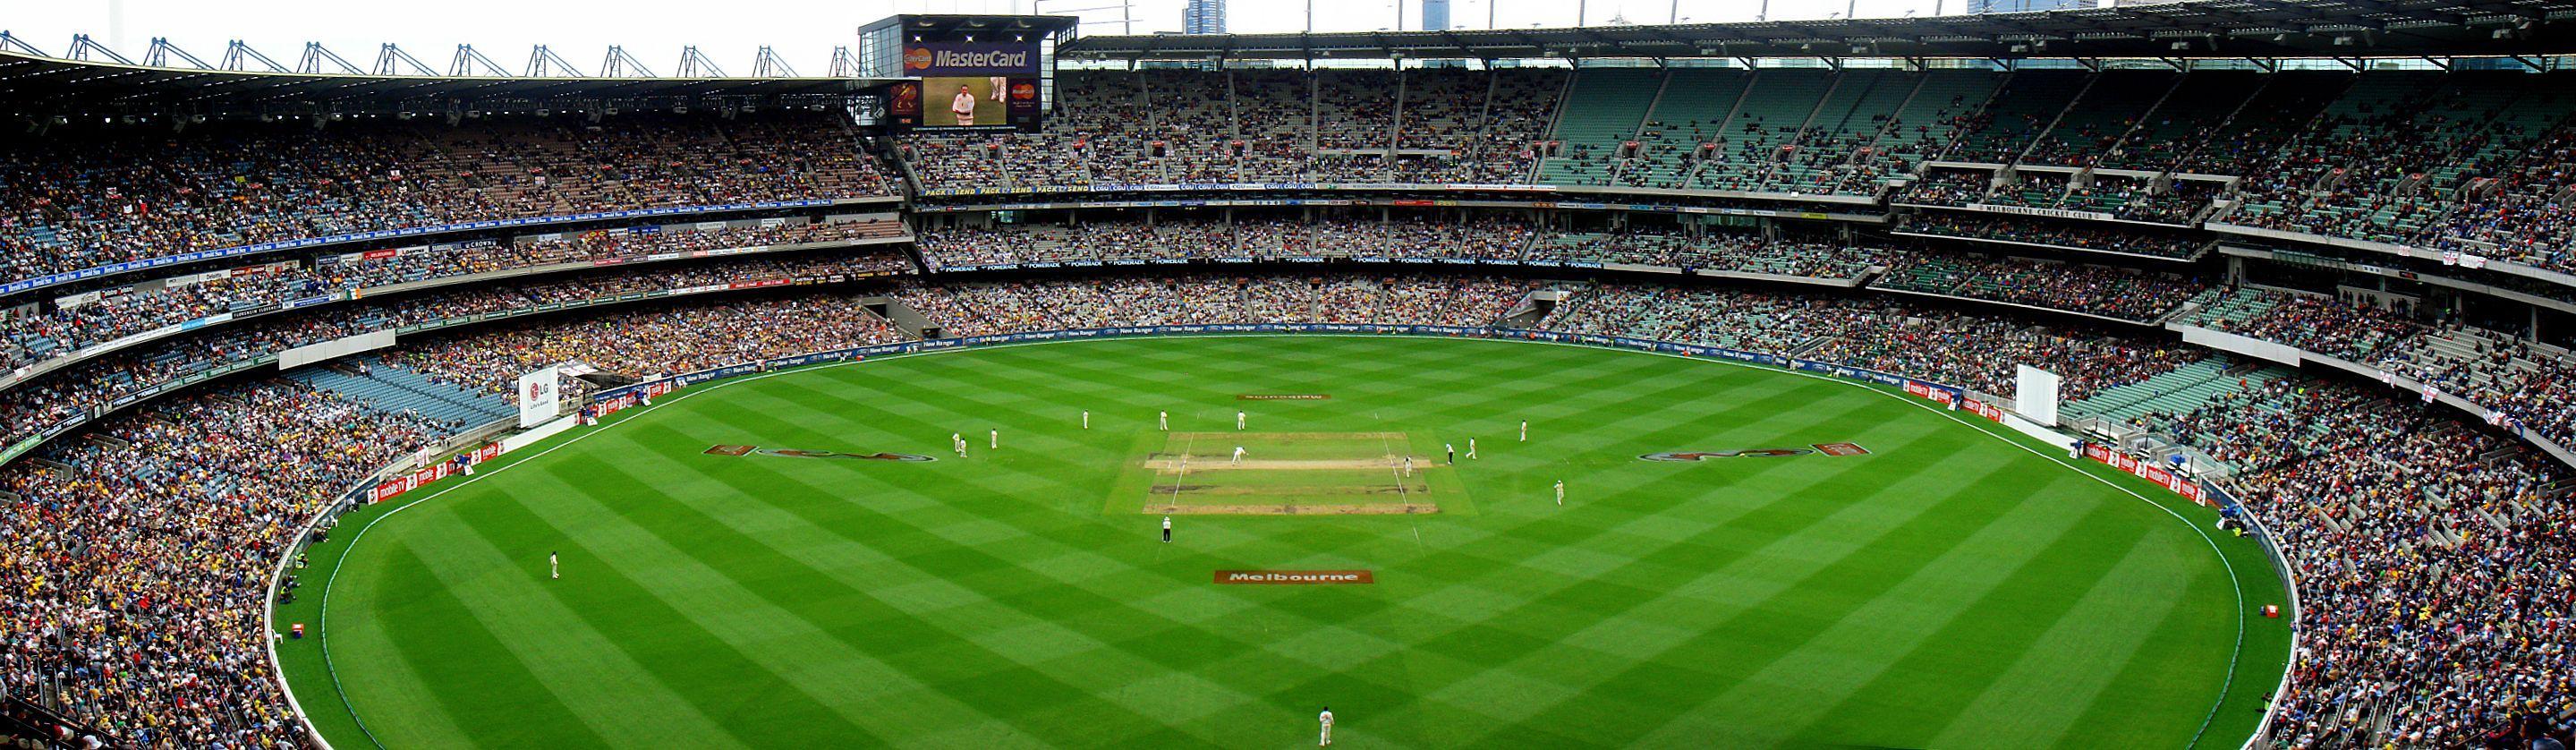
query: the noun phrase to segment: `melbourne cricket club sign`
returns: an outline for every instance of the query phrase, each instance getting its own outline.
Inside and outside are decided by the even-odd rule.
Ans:
[[[1855,443],[1844,442],[1840,443],[1813,444],[1807,448],[1767,449],[1756,449],[1721,451],[1687,451],[1650,453],[1639,456],[1640,460],[1674,462],[1697,462],[1709,459],[1748,457],[1782,457],[1807,455],[1848,456],[1866,455],[1869,451]]]
[[[886,452],[866,453],[844,453],[826,450],[786,449],[764,449],[748,445],[715,445],[703,452],[710,455],[739,456],[756,454],[770,456],[903,462],[923,462],[936,461],[934,457],[924,455]]]
[[[1370,584],[1374,583],[1372,570],[1219,570],[1214,572],[1214,584],[1292,585],[1341,584]]]

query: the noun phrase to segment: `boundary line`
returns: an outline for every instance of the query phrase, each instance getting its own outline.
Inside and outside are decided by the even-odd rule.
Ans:
[[[1105,340],[1318,337],[1365,339],[1419,339],[1462,340],[1544,345],[1655,356],[1792,375],[1865,390],[1931,412],[2078,473],[2167,514],[2202,538],[2225,568],[2236,603],[2234,644],[2219,694],[2187,747],[2195,747],[2224,705],[2242,656],[2246,612],[2240,575],[2217,542],[2193,522],[2168,507],[2100,475],[1915,398],[1858,381],[1746,362],[1572,342],[1387,333],[1258,333],[1159,334],[1028,341],[943,348],[877,356],[861,360],[823,363],[728,378],[684,389],[651,405],[627,410],[632,414],[576,435],[560,443],[422,495],[370,520],[353,535],[338,557],[321,593],[316,623],[324,665],[340,703],[377,749],[390,750],[373,735],[342,687],[329,651],[328,611],[330,595],[347,558],[371,528],[402,511],[573,444],[672,403],[729,386],[789,374],[823,370],[878,361],[966,351],[985,351],[1033,346]],[[313,740],[326,750],[332,746],[316,730]],[[282,664],[271,663],[285,682]],[[265,625],[273,632],[273,619]]]

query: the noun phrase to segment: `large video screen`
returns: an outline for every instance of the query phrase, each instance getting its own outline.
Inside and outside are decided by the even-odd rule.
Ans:
[[[896,84],[891,90],[889,112],[896,128],[919,130],[955,130],[1038,129],[1042,105],[1036,44],[1020,43],[918,42],[905,45],[905,72],[920,79]]]

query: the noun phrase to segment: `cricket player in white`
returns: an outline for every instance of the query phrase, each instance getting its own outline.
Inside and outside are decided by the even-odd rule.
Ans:
[[[1081,425],[1083,429],[1089,429],[1090,416],[1088,410],[1083,410],[1081,413]]]
[[[1335,718],[1329,707],[1324,707],[1319,716],[1320,730],[1319,747],[1333,744],[1332,734]]]
[[[1520,421],[1519,428],[1519,440],[1526,443],[1528,431],[1528,421],[1524,419]]]
[[[1000,76],[989,76],[988,81],[990,90],[989,95],[990,99],[997,102],[1003,101],[1005,97],[1008,83],[1007,78]]]
[[[1234,448],[1229,464],[1239,464],[1245,455],[1245,447],[1238,446]]]
[[[1236,421],[1238,430],[1244,430],[1246,427],[1246,414],[1242,411],[1238,411]]]
[[[559,559],[557,553],[550,551],[549,558],[550,578],[555,579],[560,579],[559,564]]]
[[[1402,458],[1402,471],[1404,476],[1411,476],[1413,472],[1413,462],[1411,456],[1407,455]]]
[[[1555,499],[1557,504],[1561,506],[1565,497],[1564,481],[1558,479],[1554,484]]]
[[[1158,426],[1160,430],[1168,431],[1168,411],[1158,411]]]
[[[1446,454],[1446,463],[1454,465],[1457,453],[1454,444],[1448,444],[1444,443],[1444,450]]]
[[[1161,525],[1161,542],[1168,543],[1172,541],[1172,519],[1167,515],[1162,518]]]
[[[1477,459],[1477,444],[1475,438],[1470,438],[1469,444],[1467,452],[1467,457],[1472,460]]]
[[[994,449],[998,449],[998,429],[993,429],[990,433],[990,448]]]
[[[961,83],[953,97],[951,110],[958,126],[971,126],[975,124],[975,109],[978,101],[971,91],[970,87]]]

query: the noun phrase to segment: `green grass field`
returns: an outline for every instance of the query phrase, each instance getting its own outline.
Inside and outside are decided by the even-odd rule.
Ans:
[[[2237,747],[2252,729],[2286,659],[2287,624],[2253,614],[2284,592],[2252,541],[2203,534],[2214,515],[2105,467],[2072,463],[1999,427],[1880,390],[1769,370],[1634,353],[1514,342],[1419,338],[1247,337],[1089,341],[898,357],[698,387],[347,518],[302,573],[301,599],[276,614],[321,630],[278,646],[295,697],[336,747],[1311,746],[1319,707],[1333,708],[1344,747],[1507,746],[2180,747]],[[1174,452],[1154,413],[1169,410],[1174,433],[1233,434],[1235,410],[1248,411],[1247,453],[1281,460],[1358,461],[1408,453],[1436,465],[1444,442],[1460,448],[1458,466],[1417,467],[1441,513],[1175,515],[1176,543],[1159,543],[1151,489],[1181,482],[1150,465]],[[1380,500],[1329,488],[1397,482],[1381,469],[1304,468],[1246,473],[1218,484]],[[1215,570],[1371,570],[1362,585],[1216,585]],[[1806,447],[1855,442],[1870,452],[1646,462],[1641,453]],[[931,463],[706,452],[714,446],[935,456]],[[1192,461],[1226,461],[1235,442],[1189,446]],[[1239,394],[1328,394],[1328,400],[1246,401]],[[1300,449],[1287,433],[1343,433]],[[547,553],[561,554],[563,578],[547,578]],[[1348,435],[1402,434],[1370,448]],[[972,443],[964,460],[949,449],[952,432]]]

